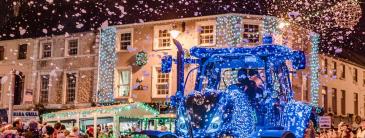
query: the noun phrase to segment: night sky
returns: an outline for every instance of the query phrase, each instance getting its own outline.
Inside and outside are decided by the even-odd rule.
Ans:
[[[275,15],[284,14],[296,8],[300,10],[306,7],[299,4],[290,0],[283,4],[278,6],[279,10],[272,10],[273,3],[263,0],[143,0],[120,0],[116,1],[110,0],[68,0],[39,0],[35,1],[27,0],[0,0],[0,39],[31,38],[42,36],[48,36],[69,33],[96,30],[100,27],[103,22],[109,22],[109,25],[146,22],[147,21],[199,16],[228,13],[240,13],[264,15]],[[322,53],[327,53],[333,56],[344,58],[365,66],[365,19],[363,15],[358,23],[353,30],[334,27],[329,29],[315,28],[309,28],[321,34],[321,47]],[[313,11],[323,9],[330,6],[334,0],[327,0],[327,6],[313,6],[307,7]],[[18,16],[14,16],[13,7],[15,3],[20,3]],[[362,14],[365,15],[365,3],[361,2]],[[311,22],[316,27],[316,19],[312,19]],[[318,0],[307,0],[310,2],[315,2]],[[341,48],[342,53],[335,50]]]

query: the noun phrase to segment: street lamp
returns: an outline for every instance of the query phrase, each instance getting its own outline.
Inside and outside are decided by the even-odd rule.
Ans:
[[[169,32],[172,38],[175,39],[179,36],[180,32],[181,31],[177,30],[177,26],[175,25],[173,25],[171,30]]]

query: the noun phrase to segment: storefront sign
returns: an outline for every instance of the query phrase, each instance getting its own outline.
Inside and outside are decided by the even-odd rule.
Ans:
[[[331,128],[331,117],[329,116],[322,116],[320,117],[319,118],[319,127],[322,128]]]
[[[39,121],[39,115],[38,111],[13,111],[13,118],[16,119],[22,119],[23,121],[27,121],[32,120]]]

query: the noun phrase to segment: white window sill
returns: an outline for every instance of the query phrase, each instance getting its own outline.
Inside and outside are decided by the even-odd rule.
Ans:
[[[158,51],[169,50],[173,49],[170,47],[168,48],[156,48],[152,50],[154,51]]]

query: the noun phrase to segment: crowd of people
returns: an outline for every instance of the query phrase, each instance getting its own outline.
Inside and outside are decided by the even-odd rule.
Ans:
[[[365,121],[363,121],[362,123],[361,121],[360,127],[356,128],[352,128],[351,125],[348,124],[343,122],[339,123],[337,129],[333,128],[329,129],[321,129],[319,133],[318,132],[317,137],[322,138],[365,138]]]
[[[15,120],[12,124],[0,125],[0,138],[86,138],[93,137],[93,129],[88,129],[86,133],[81,133],[78,127],[72,127],[74,128],[68,130],[65,126],[60,123],[55,123],[54,125],[50,125],[46,123],[40,123],[36,121],[30,121],[26,123],[24,123],[20,120]],[[97,138],[107,138],[111,137],[111,133],[104,132],[99,129],[97,131]]]

